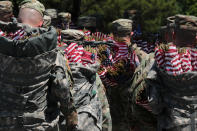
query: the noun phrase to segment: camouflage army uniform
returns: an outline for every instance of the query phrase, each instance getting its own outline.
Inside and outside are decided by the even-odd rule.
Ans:
[[[157,122],[156,117],[157,116],[152,113],[152,110],[148,102],[148,94],[147,96],[148,91],[148,87],[145,81],[149,72],[150,72],[151,68],[154,63],[154,54],[147,54],[143,51],[139,49],[136,45],[134,45],[131,47],[133,51],[135,51],[139,59],[140,63],[140,64],[136,69],[133,76],[132,81],[132,83],[129,89],[129,93],[131,105],[130,103],[129,107],[131,112],[132,112],[130,116],[129,117],[130,123],[132,123],[131,127],[136,128],[141,131],[156,131],[157,127]]]
[[[154,113],[158,115],[157,120],[158,118],[158,131],[193,131],[197,130],[196,111],[196,70],[195,66],[196,58],[195,56],[196,52],[196,47],[192,45],[196,42],[197,22],[197,18],[193,16],[177,15],[175,17],[175,26],[174,28],[176,36],[175,35],[174,43],[169,43],[166,45],[159,45],[155,52],[156,53],[164,52],[166,55],[172,46],[175,51],[177,48],[177,54],[179,55],[180,65],[181,65],[180,72],[177,72],[180,70],[166,70],[170,66],[166,64],[160,64],[157,58],[155,63],[152,67],[152,69],[149,73],[146,81],[150,85],[149,92],[149,102],[152,108]],[[189,52],[190,60],[188,60],[188,65],[189,69],[188,71],[184,69],[183,61],[182,57],[185,57],[181,54],[185,54],[187,50],[191,50]],[[162,59],[166,59],[165,56],[160,55]],[[176,62],[177,66],[179,62],[177,60]],[[171,57],[175,59],[175,56]],[[170,59],[169,62],[173,62]],[[188,57],[186,54],[186,58]],[[173,67],[176,68],[176,66]]]
[[[101,111],[90,110],[87,108],[91,108],[97,105],[95,104],[97,103],[101,103],[99,105],[97,104],[98,108],[102,108],[102,115],[100,114],[98,114],[100,118],[98,119],[98,116],[96,117],[95,118],[99,120],[99,124],[96,125],[99,127],[99,130],[107,131],[111,131],[112,130],[111,119],[109,108],[109,106],[104,90],[103,85],[100,79],[96,73],[96,72],[94,72],[95,74],[93,75],[95,83],[91,83],[95,86],[94,91],[96,94],[96,96],[93,95],[92,99],[89,104],[82,105],[84,104],[82,103],[78,103],[84,99],[85,100],[89,97],[82,97],[88,92],[85,90],[92,90],[90,87],[89,89],[85,86],[80,88],[82,89],[78,91],[76,90],[79,88],[79,84],[77,84],[73,87],[75,87],[73,90],[75,98],[77,104],[76,104],[78,108],[80,120],[81,120],[81,124],[79,121],[79,129],[82,130],[96,130],[94,126],[91,123],[91,121],[87,121],[90,125],[86,127],[86,124],[83,122],[85,118],[89,119],[92,117],[88,118],[86,115],[85,117],[86,113],[81,114],[80,112],[89,112],[90,114],[94,114],[91,116],[95,116],[95,112],[99,113]],[[79,40],[83,40],[84,34],[83,32],[71,29],[67,30],[63,30],[62,32],[62,35],[63,41],[70,40],[78,41]],[[75,76],[77,76],[79,75],[81,71],[79,70],[78,72],[74,71],[78,68],[83,68],[79,66],[81,65],[76,65],[71,63],[71,68],[73,75],[77,78],[74,78],[77,82],[79,78]],[[91,68],[84,67],[84,70],[90,71],[96,70],[93,68],[97,67],[98,69],[99,65],[97,62],[97,64],[93,64],[90,66]],[[87,77],[87,74],[82,74]],[[82,81],[85,78],[81,78]],[[78,97],[78,94],[81,94],[81,96],[79,95]],[[85,44],[84,47],[86,50]],[[85,51],[89,51],[91,50],[87,50]],[[102,118],[101,116],[103,116],[103,120]],[[84,87],[84,91],[83,89]]]
[[[59,14],[58,12],[58,15],[60,26],[59,28],[64,29],[62,30],[69,29],[70,28],[71,18],[71,14],[69,13],[64,12],[60,12]]]
[[[44,13],[44,15],[52,17],[51,18],[51,25],[57,28],[58,26],[58,19],[57,10],[55,9],[46,9]]]
[[[128,97],[128,91],[129,83],[130,80],[132,75],[132,71],[130,71],[129,62],[123,58],[124,59],[120,59],[115,63],[111,65],[108,58],[110,52],[112,53],[112,57],[116,59],[116,54],[117,52],[115,51],[116,47],[117,46],[113,45],[110,47],[104,45],[103,47],[99,47],[99,58],[101,62],[102,66],[99,71],[99,75],[103,73],[100,72],[103,72],[105,67],[107,68],[106,79],[102,79],[104,85],[107,93],[107,96],[109,100],[111,116],[112,116],[112,124],[113,131],[129,131],[130,127],[127,115],[129,114],[129,112],[128,108],[124,108],[129,104]],[[111,24],[115,28],[112,32],[118,34],[119,32],[116,29],[122,26],[117,27],[116,25],[119,25],[119,21],[124,22],[122,23],[127,23],[128,27],[125,27],[128,34],[132,33],[131,32],[132,21],[130,20],[121,19],[116,21],[115,21]],[[108,66],[116,69],[115,71],[111,70]],[[127,45],[127,47],[128,47],[127,43],[123,42],[121,44]],[[120,35],[123,37],[124,33]],[[118,43],[120,39],[117,38]],[[107,79],[111,81],[107,82]],[[114,83],[115,81],[115,84],[111,84]]]
[[[98,96],[101,102],[102,106],[102,114],[103,118],[102,125],[102,131],[112,131],[112,123],[110,111],[109,106],[108,99],[107,99],[104,85],[102,84],[102,80],[101,82],[99,75],[98,77],[98,73],[96,76],[96,83],[98,86]]]
[[[74,99],[74,100],[78,114],[78,122],[77,129],[83,131],[101,131],[102,129],[102,109],[100,101],[98,97],[98,87],[96,84],[96,72],[93,70],[97,70],[94,68],[98,68],[98,63],[90,65],[87,68],[87,64],[85,69],[83,66],[79,64],[76,64],[70,63],[70,65],[74,80],[74,84],[72,92]]]
[[[3,131],[7,130],[12,131],[24,131],[28,130],[41,131],[45,131],[58,130],[58,125],[60,110],[64,115],[68,125],[69,129],[75,128],[77,121],[76,111],[73,103],[71,94],[70,89],[73,83],[72,78],[69,72],[66,64],[66,60],[64,56],[57,48],[56,50],[57,36],[55,28],[44,29],[40,28],[35,29],[25,26],[24,31],[27,35],[26,39],[17,40],[13,40],[7,36],[3,37],[0,37],[0,41],[1,45],[0,52],[1,69],[0,72],[1,76],[0,85],[1,90],[0,91],[1,96],[0,103],[1,107],[0,108],[0,130]],[[9,31],[14,33],[16,28],[11,28],[4,25],[5,29],[10,29]],[[34,32],[33,34],[30,32]],[[27,34],[31,34],[30,36]],[[9,30],[2,30],[7,31]]]
[[[128,54],[117,62],[114,63],[109,67],[117,69],[115,71],[108,68],[107,69],[106,79],[103,79],[104,85],[106,86],[107,94],[109,101],[113,124],[113,131],[126,131],[135,130],[137,126],[139,130],[144,131],[154,131],[156,126],[153,124],[155,128],[152,128],[152,123],[155,123],[155,119],[151,112],[147,111],[147,109],[138,103],[138,97],[146,95],[143,91],[145,88],[142,83],[144,83],[143,78],[139,78],[146,75],[149,69],[147,69],[147,72],[139,72],[139,69],[143,71],[149,63],[149,55],[139,49],[138,49],[136,45],[131,45],[131,43],[124,41],[125,37],[130,36],[132,28],[132,21],[125,19],[119,19],[112,23],[113,28],[113,33],[118,46],[124,45],[124,49],[127,48]],[[117,55],[113,55],[120,51],[114,51],[114,47],[116,49],[116,45],[113,45],[109,48],[112,53],[112,57]],[[101,56],[101,61],[107,68],[105,61],[102,61],[103,58],[107,58],[107,56]],[[107,52],[109,52],[107,48],[106,52],[110,56]],[[146,64],[142,64],[147,60]],[[134,60],[133,58],[134,55]]]

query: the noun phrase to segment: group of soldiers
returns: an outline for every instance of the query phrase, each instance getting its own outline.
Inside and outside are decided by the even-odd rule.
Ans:
[[[161,27],[160,37],[153,35],[146,36],[141,33],[133,31],[133,22],[127,13],[127,18],[115,20],[111,24],[111,34],[107,35],[98,31],[96,18],[91,16],[79,18],[77,24],[72,23],[70,13],[62,12],[58,13],[55,9],[45,9],[44,5],[37,0],[24,0],[19,5],[19,12],[18,16],[13,16],[13,4],[9,1],[0,1],[0,69],[0,131],[111,131],[193,131],[197,130],[197,121],[196,117],[197,105],[196,96],[197,90],[196,88],[197,54],[196,46],[197,42],[197,17],[193,16],[179,15],[171,16],[166,19],[168,25]]]

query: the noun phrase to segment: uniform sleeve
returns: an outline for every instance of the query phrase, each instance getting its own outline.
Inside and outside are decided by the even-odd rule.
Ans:
[[[56,63],[53,70],[52,74],[53,78],[52,84],[51,91],[57,100],[60,104],[60,109],[63,114],[65,117],[69,130],[72,130],[77,124],[77,113],[75,108],[74,103],[71,92],[71,90],[73,83],[72,76],[69,70],[69,69],[66,58],[60,53],[57,57]]]

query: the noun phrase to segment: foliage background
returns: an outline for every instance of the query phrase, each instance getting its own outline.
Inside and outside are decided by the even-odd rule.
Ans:
[[[178,13],[180,14],[193,15],[197,16],[197,0],[40,0],[45,6],[47,8],[55,8],[59,10],[60,11],[71,12],[73,20],[75,23],[79,15],[80,16],[91,15],[95,15],[99,18],[100,22],[99,23],[101,27],[100,30],[105,31],[109,30],[109,26],[112,21],[119,18],[123,18],[124,12],[126,10],[131,9],[135,9],[139,11],[137,12],[140,12],[139,18],[139,22],[143,31],[148,32],[157,32],[161,25],[164,25],[166,21],[165,22],[166,17],[174,15]],[[18,10],[17,7],[21,0],[12,0],[14,3],[15,14],[17,15]]]

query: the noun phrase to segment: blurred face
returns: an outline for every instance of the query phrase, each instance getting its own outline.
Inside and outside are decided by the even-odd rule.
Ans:
[[[121,37],[116,34],[113,34],[114,40],[118,42],[125,42],[129,44],[130,44],[131,40],[131,35],[127,35],[123,37],[121,35]]]
[[[192,31],[181,29],[180,30],[176,30],[175,33],[175,44],[181,47],[195,47],[196,45],[196,33],[197,33],[196,31]]]
[[[33,27],[41,27],[43,23],[43,18],[41,14],[37,11],[33,9],[29,8],[24,8],[20,9],[18,17],[18,21],[21,23],[26,24]]]

